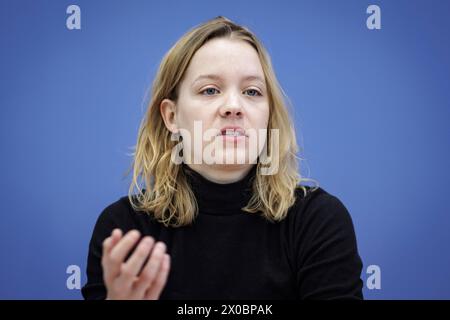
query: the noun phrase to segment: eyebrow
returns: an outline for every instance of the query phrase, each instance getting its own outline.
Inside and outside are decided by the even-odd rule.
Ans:
[[[205,79],[218,80],[216,81],[223,80],[223,79],[220,75],[212,74],[204,74],[206,75],[201,75],[194,80],[193,83],[194,84],[199,81]],[[247,81],[256,80],[260,82],[265,86],[265,82],[264,79],[259,76],[255,75],[249,75],[243,78],[243,80]]]

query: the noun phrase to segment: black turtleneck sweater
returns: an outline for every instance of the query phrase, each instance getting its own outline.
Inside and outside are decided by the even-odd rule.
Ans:
[[[134,229],[165,243],[171,258],[171,268],[167,282],[159,299],[352,299],[362,299],[362,262],[358,253],[353,223],[347,210],[339,199],[320,188],[313,192],[311,187],[305,186],[308,191],[306,198],[300,188],[296,189],[297,200],[284,220],[276,223],[270,222],[258,214],[249,214],[241,210],[250,198],[251,183],[255,173],[255,167],[240,181],[228,184],[220,184],[209,181],[198,173],[183,166],[199,206],[199,214],[192,225],[176,228],[164,226],[144,213],[133,210],[126,196],[106,207],[97,220],[89,246],[87,269],[87,282],[82,289],[84,299],[104,299],[106,295],[101,265],[102,241],[111,234],[113,228],[120,228],[124,232]]]

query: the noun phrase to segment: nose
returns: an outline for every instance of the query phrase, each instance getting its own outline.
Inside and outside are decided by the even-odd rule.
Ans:
[[[242,111],[240,107],[237,107],[230,106],[222,108],[224,109],[221,113],[222,116],[228,118],[238,118],[242,117]]]
[[[240,103],[239,98],[234,95],[229,95],[231,96],[220,109],[220,115],[225,118],[239,118],[243,116],[243,110]]]

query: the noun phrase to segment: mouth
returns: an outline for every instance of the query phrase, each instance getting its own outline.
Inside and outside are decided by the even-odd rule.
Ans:
[[[219,134],[217,135],[219,136],[236,138],[241,137],[248,137],[244,129],[240,127],[225,127],[221,129]]]

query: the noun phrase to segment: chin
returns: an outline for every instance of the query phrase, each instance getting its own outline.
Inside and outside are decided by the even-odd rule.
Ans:
[[[231,165],[236,166],[243,165],[248,165],[249,163],[249,159],[247,153],[247,152],[244,148],[240,149],[238,148],[234,150],[227,149],[219,155],[218,159],[222,159],[223,166],[224,165]]]

